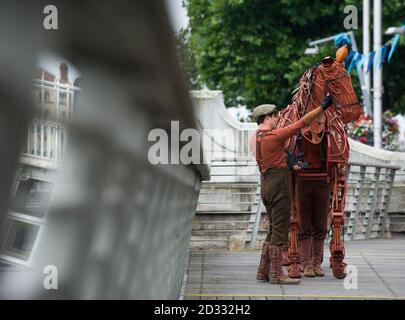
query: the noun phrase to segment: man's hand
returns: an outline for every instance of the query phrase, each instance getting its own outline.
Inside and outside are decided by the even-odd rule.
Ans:
[[[321,105],[322,110],[324,110],[325,111],[332,103],[333,102],[332,99],[329,94],[328,94],[323,101]]]

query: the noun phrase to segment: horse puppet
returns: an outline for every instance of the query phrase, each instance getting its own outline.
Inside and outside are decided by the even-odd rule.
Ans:
[[[307,70],[300,79],[300,85],[292,100],[292,103],[280,112],[277,128],[281,128],[298,120],[305,114],[319,106],[328,93],[332,98],[334,104],[329,108],[307,127],[300,130],[297,135],[292,137],[286,141],[287,157],[290,169],[295,164],[299,163],[303,169],[296,171],[291,169],[291,185],[292,217],[290,223],[290,244],[288,250],[288,258],[289,262],[288,273],[290,277],[301,277],[300,268],[300,253],[298,245],[298,229],[300,221],[297,203],[296,184],[296,177],[315,179],[325,179],[330,187],[329,212],[329,220],[332,233],[329,249],[331,253],[330,264],[335,277],[341,279],[346,276],[345,251],[343,235],[344,229],[344,216],[346,188],[346,172],[349,155],[349,146],[347,134],[344,127],[345,123],[355,121],[360,115],[362,109],[358,102],[349,74],[345,69],[343,63],[330,57],[326,57],[321,62]],[[314,171],[306,167],[306,160],[301,148],[301,143],[304,138],[310,143],[319,147],[322,164],[322,168]]]

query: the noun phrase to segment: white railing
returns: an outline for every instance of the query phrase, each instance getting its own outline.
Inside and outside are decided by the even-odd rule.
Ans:
[[[66,130],[63,125],[64,121],[71,117],[74,110],[75,100],[80,89],[70,84],[66,84],[55,82],[47,81],[43,79],[33,79],[33,100],[39,109],[34,120],[31,121],[28,126],[27,138],[24,142],[22,150],[22,155],[48,160],[59,161],[62,159],[64,147],[66,146],[67,140]]]
[[[52,113],[54,117],[57,121],[64,120],[64,118],[70,116],[74,110],[75,98],[76,93],[81,89],[70,84],[66,84],[62,83],[47,81],[42,79],[33,79],[34,94],[33,98],[36,103],[43,106],[52,105]]]
[[[49,160],[54,160],[59,161],[62,159],[64,147],[66,146],[67,140],[66,130],[61,124],[38,120],[34,120],[29,124],[27,138],[23,147],[22,154]]]

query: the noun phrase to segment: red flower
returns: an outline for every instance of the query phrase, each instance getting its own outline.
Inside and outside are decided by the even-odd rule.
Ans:
[[[367,143],[367,139],[363,136],[359,138],[359,142],[363,143],[363,144]]]

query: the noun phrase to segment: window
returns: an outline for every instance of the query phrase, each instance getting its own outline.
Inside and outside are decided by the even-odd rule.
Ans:
[[[67,93],[65,92],[60,92],[60,97],[59,101],[60,105],[66,105],[67,103]]]
[[[54,159],[55,157],[55,153],[54,148],[55,150],[55,145],[54,140],[55,142],[55,137],[56,133],[55,128],[56,127],[52,126],[50,128],[50,135],[49,139],[54,143],[51,143],[50,156],[51,159]]]
[[[45,99],[44,99],[46,103],[50,103],[51,102],[50,97],[50,95],[48,91],[45,91]]]
[[[36,141],[37,145],[36,146],[36,150],[35,155],[40,156],[41,156],[41,125],[39,124],[37,124],[35,125],[36,129]]]
[[[30,133],[29,137],[30,141],[30,154],[34,155],[35,153],[35,126],[36,125],[32,124],[30,126]]]
[[[49,207],[54,185],[53,183],[30,178],[25,180],[20,178],[18,184],[16,192],[11,204],[11,211],[6,219],[1,231],[1,236],[0,247],[3,259],[27,265],[30,264],[40,237],[41,231],[44,227],[45,219],[44,219]]]
[[[20,180],[15,196],[12,203],[11,210],[18,213],[25,214],[41,218],[45,216],[47,209],[49,205],[52,193],[53,185],[52,183],[31,179],[25,180]]]
[[[43,120],[45,121],[49,121],[50,119],[50,112],[48,110],[44,110],[42,116]]]
[[[30,256],[32,250],[40,228],[40,226],[35,224],[30,223],[10,217],[6,221],[5,230],[8,230],[4,243],[3,249],[3,253],[7,254],[13,257],[25,260],[28,260]]]

